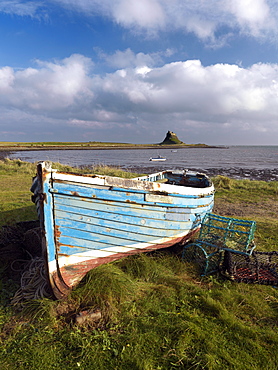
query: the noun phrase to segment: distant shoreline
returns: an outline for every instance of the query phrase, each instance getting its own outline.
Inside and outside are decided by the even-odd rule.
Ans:
[[[124,150],[131,149],[129,150],[159,149],[180,149],[203,148],[226,149],[229,147],[223,146],[195,145],[158,145],[152,144],[154,145],[119,145],[95,146],[69,145],[69,146],[65,145],[61,145],[52,146],[48,145],[44,146],[0,146],[0,152],[10,152],[31,151],[38,151],[61,150]]]

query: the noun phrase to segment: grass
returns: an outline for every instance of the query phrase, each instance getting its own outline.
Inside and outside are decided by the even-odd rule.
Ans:
[[[24,369],[120,369],[156,370],[181,369],[253,369],[276,369],[278,365],[278,335],[277,330],[278,308],[278,290],[270,286],[236,283],[215,275],[201,278],[192,264],[184,262],[170,251],[144,255],[137,255],[91,270],[77,288],[63,301],[44,299],[27,302],[23,311],[16,313],[9,301],[17,286],[1,272],[0,319],[0,365],[3,370]],[[257,220],[256,242],[258,250],[277,250],[277,220],[270,206],[277,207],[277,183],[236,180],[216,177],[214,181],[216,185],[216,209],[219,214]],[[28,200],[31,178],[35,171],[34,165],[16,161],[0,162],[0,187],[5,194],[1,199],[1,209],[0,216],[5,215],[0,222],[32,219],[33,214],[18,215],[24,207],[33,207]],[[99,310],[102,314],[101,320],[77,324],[75,318],[82,310]],[[101,167],[94,171],[113,174],[114,169]]]
[[[207,279],[203,281],[174,256],[165,256],[157,254],[150,257],[142,255],[124,259],[113,265],[102,266],[90,272],[82,285],[71,294],[67,301],[59,302],[42,301],[35,304],[36,317],[32,321],[26,320],[13,326],[6,324],[2,326],[3,343],[0,352],[2,360],[2,368],[13,369],[15,365],[20,369],[52,369],[60,367],[64,369],[155,369],[259,369],[264,368],[275,369],[278,362],[277,353],[278,336],[276,330],[278,297],[276,292],[272,287],[237,284],[217,278]],[[88,325],[78,326],[71,320],[79,309],[101,307],[104,317],[97,327]],[[104,287],[103,281],[109,282]]]
[[[277,219],[278,209],[278,182],[276,181],[269,182],[244,180],[235,180],[222,176],[218,176],[213,180],[217,190],[216,195],[214,212],[226,216],[236,217],[255,220],[257,224],[256,239],[257,249],[264,251],[278,250],[277,244],[278,236],[278,223]]]
[[[7,147],[16,147],[14,148],[21,147],[33,148],[38,147],[56,147],[54,146],[63,147],[72,146],[76,147],[89,146],[120,146],[118,147],[125,146],[135,146],[139,145],[140,147],[140,144],[117,143],[109,142],[100,142],[90,141],[88,142],[0,142],[0,149],[2,146],[4,150]]]
[[[93,141],[85,142],[0,142],[0,151],[11,150],[17,151],[20,150],[33,150],[66,149],[101,149],[132,148],[155,148],[163,146],[170,147],[174,144],[179,147],[185,147],[183,148],[192,147],[210,147],[205,144],[185,144],[181,142],[177,139],[178,140],[169,140],[168,142],[149,144],[136,144],[128,143],[106,142],[97,142]]]
[[[32,175],[34,175],[34,166],[31,164],[22,162],[19,160],[12,161],[6,160],[4,161],[0,161],[0,176],[1,180],[0,193],[0,225],[12,223],[30,219],[36,218],[35,210],[30,201],[30,194],[28,190],[31,184]]]
[[[222,196],[228,195],[230,201],[233,202],[238,201],[242,202],[254,203],[262,200],[262,194],[269,199],[277,199],[278,191],[278,182],[276,181],[267,182],[263,181],[237,180],[229,178],[222,176],[217,176],[214,180],[214,185],[216,186],[219,196],[224,197]]]

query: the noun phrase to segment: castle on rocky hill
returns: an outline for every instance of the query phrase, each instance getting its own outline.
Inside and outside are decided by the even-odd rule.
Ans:
[[[171,131],[168,131],[164,140],[159,144],[162,145],[168,145],[185,144],[181,141],[180,141],[175,133]]]

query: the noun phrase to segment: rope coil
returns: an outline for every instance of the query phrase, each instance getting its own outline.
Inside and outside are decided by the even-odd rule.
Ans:
[[[21,276],[20,287],[17,291],[12,299],[11,304],[19,307],[23,305],[27,301],[45,298],[51,296],[48,279],[47,279],[44,261],[41,257],[35,257],[25,265],[25,270]]]

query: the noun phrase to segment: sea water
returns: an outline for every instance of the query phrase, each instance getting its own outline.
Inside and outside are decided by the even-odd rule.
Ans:
[[[101,165],[114,166],[129,170],[145,173],[150,173],[161,170],[172,169],[176,170],[191,169],[207,172],[212,169],[218,173],[242,170],[260,171],[267,171],[276,174],[278,170],[278,146],[232,146],[227,148],[193,148],[165,149],[161,148],[157,149],[117,149],[93,150],[89,149],[83,150],[51,150],[25,151],[15,152],[9,155],[10,159],[19,158],[25,161],[33,162],[44,161],[58,162],[74,166],[90,166]],[[166,162],[153,162],[148,159],[160,155],[166,158]]]

